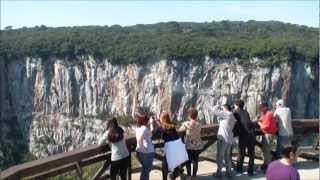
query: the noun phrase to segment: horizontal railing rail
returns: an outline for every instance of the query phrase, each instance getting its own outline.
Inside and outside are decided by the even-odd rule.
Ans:
[[[46,158],[41,159],[29,162],[11,167],[4,171],[0,172],[0,179],[6,180],[29,179],[43,179],[63,174],[72,171],[77,171],[78,179],[82,179],[82,168],[99,162],[104,162],[104,164],[92,179],[99,179],[108,166],[110,162],[110,147],[107,145],[91,145],[86,147],[71,151],[50,156]],[[315,133],[319,133],[319,119],[296,119],[292,121],[295,134],[297,134],[301,137],[305,137],[306,134]],[[216,141],[216,137],[219,126],[216,124],[210,125],[203,126],[201,131],[202,139],[207,141],[203,150],[204,150],[214,143]],[[136,138],[131,136],[126,139],[127,145],[131,153],[135,151]],[[158,141],[154,143],[156,148],[162,148],[164,142]],[[131,162],[129,167],[128,178],[131,179]],[[162,160],[163,156],[159,154],[156,154],[156,159]],[[184,131],[179,133],[183,135]]]

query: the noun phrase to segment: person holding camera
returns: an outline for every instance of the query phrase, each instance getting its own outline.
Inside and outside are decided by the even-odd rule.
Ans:
[[[233,114],[231,106],[229,104],[225,104],[222,106],[223,110],[221,112],[219,109],[219,105],[216,105],[213,110],[214,115],[218,116],[219,126],[217,137],[218,138],[217,143],[217,156],[216,158],[218,167],[216,173],[213,175],[217,177],[222,177],[222,172],[221,172],[223,165],[223,161],[225,162],[226,168],[226,176],[228,177],[232,177],[231,167],[232,165],[231,159],[232,161],[231,152],[231,148],[234,141],[234,136],[233,131],[236,121],[236,120]]]

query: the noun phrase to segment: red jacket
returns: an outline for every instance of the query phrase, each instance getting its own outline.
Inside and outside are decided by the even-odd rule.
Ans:
[[[274,117],[272,112],[271,111],[267,111],[266,113],[261,115],[260,119],[259,119],[261,123],[260,127],[263,133],[268,134],[276,134],[277,130],[276,121]]]

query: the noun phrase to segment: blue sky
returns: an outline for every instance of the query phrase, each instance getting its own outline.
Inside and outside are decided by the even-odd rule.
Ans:
[[[59,0],[43,1],[36,0],[34,1],[17,1],[1,0],[1,29],[10,25],[16,28],[25,26],[30,27],[37,25],[44,25],[53,27],[64,26],[95,25],[111,25],[118,24],[124,26],[138,24],[148,24],[160,22],[175,21],[181,21],[206,22],[226,20],[240,21],[255,20],[259,21],[272,20],[276,20],[296,24],[319,27],[319,2],[314,0],[291,1],[287,0],[279,1],[101,1],[57,1]]]

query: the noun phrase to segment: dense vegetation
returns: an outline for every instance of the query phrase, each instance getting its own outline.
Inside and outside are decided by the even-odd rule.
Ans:
[[[127,63],[144,63],[160,59],[174,59],[178,60],[193,59],[201,59],[208,54],[211,57],[229,58],[236,57],[240,59],[246,60],[253,57],[258,57],[280,61],[288,61],[296,59],[311,61],[315,61],[319,58],[318,51],[318,30],[314,28],[289,24],[273,21],[263,22],[253,21],[243,22],[221,21],[222,22],[198,23],[179,23],[175,22],[161,23],[149,25],[139,25],[123,27],[116,25],[108,27],[101,26],[66,27],[52,28],[44,26],[39,26],[32,28],[27,28],[13,29],[8,27],[1,32],[1,37],[0,58],[8,60],[25,56],[46,58],[53,56],[69,59],[76,59],[82,55],[92,55],[97,58],[108,58],[111,62],[120,64]]]

